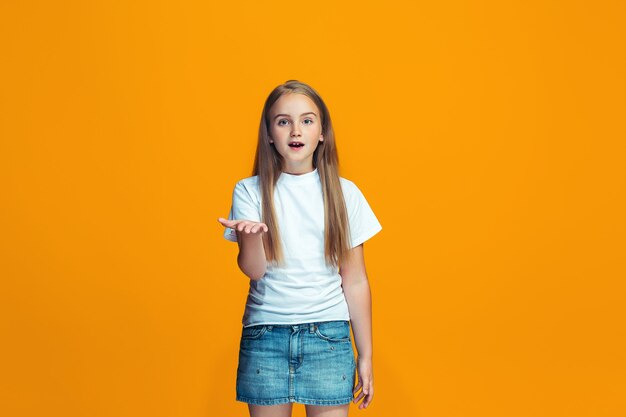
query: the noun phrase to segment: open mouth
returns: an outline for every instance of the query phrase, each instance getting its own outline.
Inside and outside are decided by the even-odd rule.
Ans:
[[[289,147],[294,148],[299,148],[303,146],[304,146],[304,144],[300,142],[290,142],[288,145]]]

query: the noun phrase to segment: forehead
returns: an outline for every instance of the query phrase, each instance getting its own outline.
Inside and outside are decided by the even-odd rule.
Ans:
[[[312,112],[319,116],[319,110],[313,100],[304,94],[296,93],[288,93],[280,97],[272,106],[270,110],[270,115],[281,114],[288,114],[292,116],[298,116],[303,113]]]

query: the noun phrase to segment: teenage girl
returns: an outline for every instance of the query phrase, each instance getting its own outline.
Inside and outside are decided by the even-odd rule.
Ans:
[[[244,314],[237,373],[236,400],[248,403],[251,417],[290,417],[292,402],[305,404],[308,417],[319,416],[332,417],[347,416],[351,400],[363,410],[371,403],[373,395],[371,310],[371,298],[364,260],[363,243],[382,229],[363,195],[353,182],[339,177],[337,150],[329,111],[317,92],[302,82],[291,80],[273,89],[263,107],[252,177],[241,180],[235,185],[229,218],[217,220],[225,227],[224,238],[239,243],[238,266],[251,281]],[[351,325],[358,354],[355,362],[350,329]],[[358,382],[355,388],[355,370],[358,370]]]

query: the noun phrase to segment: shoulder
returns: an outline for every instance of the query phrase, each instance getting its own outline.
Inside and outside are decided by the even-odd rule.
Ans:
[[[355,183],[352,181],[342,177],[340,177],[340,181],[342,189],[343,194],[345,199],[351,198],[358,197],[362,196],[362,193]]]
[[[259,181],[259,177],[257,176],[252,176],[245,178],[241,179],[236,183],[236,187],[239,186],[239,187],[248,188],[258,188]]]
[[[251,177],[243,178],[236,183],[234,189],[234,195],[246,195],[253,199],[257,200],[260,194],[259,183],[259,176],[253,176]]]
[[[354,189],[358,189],[358,188],[354,182],[350,180],[343,177],[340,177],[340,181],[342,188],[343,191],[353,191]]]
[[[358,207],[362,206],[363,204],[367,204],[367,200],[362,192],[359,188],[353,181],[340,177],[340,181],[344,198],[344,200],[349,211]]]

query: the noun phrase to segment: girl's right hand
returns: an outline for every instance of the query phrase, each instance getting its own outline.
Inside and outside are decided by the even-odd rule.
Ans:
[[[217,220],[224,226],[233,229],[246,235],[259,235],[264,232],[268,232],[268,228],[266,224],[261,222],[257,222],[246,220],[229,220],[221,217]]]

